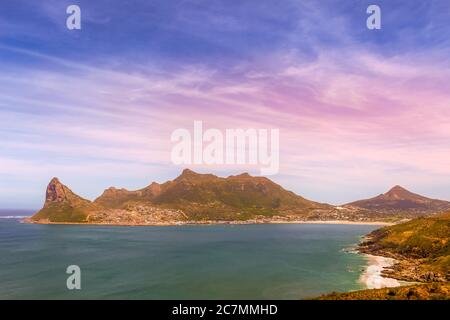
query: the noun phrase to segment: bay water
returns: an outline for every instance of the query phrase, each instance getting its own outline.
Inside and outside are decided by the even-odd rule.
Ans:
[[[41,225],[21,223],[19,218],[0,218],[0,299],[304,299],[335,291],[347,291],[365,288],[358,280],[366,265],[364,257],[349,250],[357,244],[364,235],[378,227],[371,225],[287,224],[175,226],[165,227],[138,227],[70,225]],[[66,286],[66,268],[70,265],[78,265],[81,269],[81,290],[68,290]]]

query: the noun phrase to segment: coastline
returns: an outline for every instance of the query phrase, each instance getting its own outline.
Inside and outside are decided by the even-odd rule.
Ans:
[[[332,224],[353,225],[378,225],[387,226],[394,225],[395,223],[380,221],[361,221],[341,220],[313,220],[309,221],[280,221],[282,222],[274,221],[269,223],[276,224],[278,223],[283,224]]]
[[[363,253],[363,255],[366,259],[368,264],[366,268],[359,278],[359,282],[365,285],[367,289],[379,289],[389,287],[398,287],[404,284],[396,279],[383,276],[383,271],[388,268],[392,267],[396,263],[396,259],[381,256],[377,256]]]
[[[288,221],[273,220],[271,221],[264,220],[236,221],[185,221],[163,222],[158,223],[154,222],[147,224],[111,223],[88,223],[66,222],[42,222],[32,221],[28,217],[24,222],[34,224],[62,225],[107,226],[120,226],[127,227],[134,226],[138,227],[153,226],[159,227],[168,226],[185,226],[240,225],[273,224],[296,224],[350,225],[369,225],[382,226],[391,225],[395,224],[381,221],[361,221],[339,220],[316,220],[308,221],[304,220]],[[358,281],[367,289],[376,289],[400,287],[412,283],[385,276],[385,271],[395,265],[398,261],[392,258],[365,253],[357,249],[356,251],[364,257],[367,263],[363,271],[360,275]],[[367,239],[366,235],[363,239]]]
[[[169,226],[212,225],[246,225],[269,224],[323,224],[346,225],[375,225],[386,226],[393,225],[394,223],[379,221],[361,221],[339,220],[315,220],[307,221],[309,220],[283,221],[278,220],[268,221],[265,220],[261,221],[256,220],[238,221],[185,221],[163,222],[151,222],[143,224],[117,222],[117,223],[87,222],[61,222],[39,221],[33,221],[29,218],[25,218],[20,221],[24,223],[50,225],[79,225],[110,226]]]

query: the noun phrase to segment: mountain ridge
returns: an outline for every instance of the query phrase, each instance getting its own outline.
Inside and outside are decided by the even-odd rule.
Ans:
[[[407,211],[413,215],[418,216],[434,213],[444,212],[450,209],[450,202],[426,197],[412,192],[398,185],[396,185],[385,193],[371,198],[356,201],[342,205],[347,208],[358,208],[368,210],[384,211],[387,214],[400,214]]]
[[[113,187],[108,188],[92,202],[78,196],[56,178],[52,179],[47,188],[46,199],[43,209],[30,219],[34,222],[73,222],[143,224],[206,221],[245,221],[255,219],[269,219],[280,215],[283,219],[290,220],[297,218],[306,218],[308,214],[317,210],[330,210],[333,206],[308,200],[289,191],[265,177],[254,177],[246,173],[224,178],[209,174],[200,174],[186,168],[179,176],[174,179],[160,184],[155,182],[141,189],[135,190],[120,189]],[[75,214],[62,214],[61,211],[77,213]]]
[[[60,182],[58,178],[53,178],[47,186],[44,207],[29,220],[38,223],[94,223],[139,225],[228,222],[248,223],[303,221],[336,221],[358,221],[362,222],[381,221],[393,222],[433,213],[439,209],[450,209],[450,202],[427,198],[411,192],[400,186],[395,186],[385,193],[373,198],[357,201],[341,206],[335,206],[310,200],[285,189],[266,177],[252,176],[247,173],[222,177],[211,174],[198,173],[186,168],[175,179],[160,183],[154,182],[143,188],[135,190],[128,190],[124,188],[109,187],[93,201],[82,198]]]

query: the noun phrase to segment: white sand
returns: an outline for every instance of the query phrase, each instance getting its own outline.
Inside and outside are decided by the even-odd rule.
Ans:
[[[329,224],[350,225],[364,225],[387,226],[394,225],[394,223],[378,221],[360,221],[338,220],[311,220],[289,221],[280,221],[274,220],[276,221],[271,221],[267,223],[274,224]]]
[[[401,285],[399,281],[395,279],[383,277],[382,274],[383,269],[391,266],[395,263],[394,259],[378,256],[369,255],[365,255],[368,260],[369,265],[361,276],[360,278],[360,282],[367,286],[368,289],[377,289],[387,287],[397,287]]]

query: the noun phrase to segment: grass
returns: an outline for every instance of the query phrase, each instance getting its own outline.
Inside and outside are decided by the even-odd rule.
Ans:
[[[450,300],[450,285],[449,281],[444,283],[434,283],[406,286],[393,288],[373,289],[363,290],[345,293],[336,293],[336,292],[319,297],[318,300]]]

